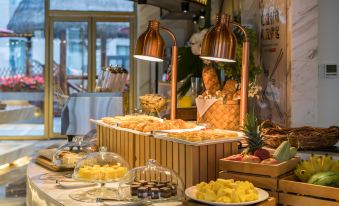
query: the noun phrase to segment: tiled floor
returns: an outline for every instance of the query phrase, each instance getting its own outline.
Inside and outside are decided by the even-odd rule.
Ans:
[[[25,206],[26,186],[26,170],[27,166],[24,166],[6,175],[6,180],[2,179],[0,182],[0,206]],[[55,144],[61,144],[67,140],[48,140],[46,141],[0,141],[1,144],[5,144],[7,143],[11,144],[16,143],[18,144],[23,143],[34,143],[33,157],[37,155],[37,151]]]

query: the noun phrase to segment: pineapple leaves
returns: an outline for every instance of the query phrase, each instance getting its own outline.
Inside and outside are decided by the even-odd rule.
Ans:
[[[252,111],[246,114],[245,125],[244,123],[243,131],[247,137],[247,140],[249,148],[249,152],[254,152],[254,151],[263,147],[264,143],[261,132],[260,127],[260,125],[258,125],[258,120],[255,114],[254,108],[253,107]]]

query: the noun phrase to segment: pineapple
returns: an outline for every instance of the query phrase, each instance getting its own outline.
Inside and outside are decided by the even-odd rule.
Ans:
[[[244,126],[243,131],[247,137],[248,147],[248,149],[244,152],[248,154],[253,154],[258,157],[262,160],[270,158],[270,153],[266,150],[261,148],[264,146],[264,140],[263,142],[262,134],[260,130],[260,126],[258,125],[258,121],[255,115],[254,109],[249,113],[247,113]]]
[[[255,115],[254,109],[249,113],[247,113],[244,126],[243,128],[243,132],[246,134],[247,138],[248,146],[249,146],[248,151],[250,153],[254,153],[257,149],[261,149],[263,147],[264,143],[260,129],[257,119]]]

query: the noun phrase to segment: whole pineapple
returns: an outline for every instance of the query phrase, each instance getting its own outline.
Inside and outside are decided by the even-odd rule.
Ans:
[[[270,153],[266,150],[261,148],[264,146],[263,136],[261,132],[260,127],[258,124],[258,121],[255,114],[254,109],[249,113],[247,113],[244,126],[243,131],[247,137],[248,147],[248,149],[244,152],[248,154],[253,154],[258,157],[262,160],[269,158],[270,158]]]

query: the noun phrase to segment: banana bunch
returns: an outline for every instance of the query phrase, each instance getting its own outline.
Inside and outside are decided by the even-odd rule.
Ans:
[[[311,176],[319,172],[324,172],[328,171],[339,172],[339,159],[338,161],[332,160],[334,159],[330,156],[326,154],[327,155],[316,155],[312,154],[309,160],[301,160],[294,172],[295,172],[295,174],[301,181],[306,182],[310,179]]]

